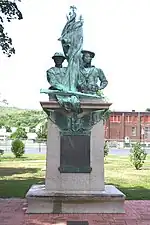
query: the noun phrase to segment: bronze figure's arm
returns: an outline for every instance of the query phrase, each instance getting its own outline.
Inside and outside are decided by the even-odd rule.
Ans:
[[[105,88],[108,84],[108,82],[102,70],[100,69],[98,69],[98,76],[101,83],[100,84],[99,90],[101,90]]]

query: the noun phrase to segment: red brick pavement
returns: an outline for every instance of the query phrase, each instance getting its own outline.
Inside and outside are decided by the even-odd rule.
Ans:
[[[126,213],[124,214],[31,214],[31,215],[25,213],[27,205],[26,200],[22,199],[0,199],[0,225],[66,225],[66,221],[69,220],[84,220],[89,221],[89,225],[150,225],[150,201],[126,201],[125,204],[125,209]]]

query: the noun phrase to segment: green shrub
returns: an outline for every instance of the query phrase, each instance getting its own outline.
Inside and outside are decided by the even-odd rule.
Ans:
[[[15,156],[16,158],[20,158],[22,155],[23,157],[23,155],[25,152],[25,147],[24,143],[20,140],[19,139],[15,139],[12,143],[11,150]]]
[[[147,154],[143,148],[142,148],[140,143],[137,142],[137,143],[133,145],[132,149],[130,151],[130,160],[131,162],[138,171],[143,165],[146,158]]]
[[[109,148],[108,141],[105,141],[104,146],[104,157],[106,157],[107,156],[109,152]]]
[[[4,153],[4,150],[0,149],[0,160],[1,162],[1,157]]]

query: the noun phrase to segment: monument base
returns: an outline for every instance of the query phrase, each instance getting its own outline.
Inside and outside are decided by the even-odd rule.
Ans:
[[[56,214],[65,213],[125,213],[124,208],[125,195],[114,186],[112,185],[105,185],[105,191],[66,191],[68,192],[62,191],[48,191],[45,189],[45,185],[33,185],[29,190],[26,196],[28,204],[27,213],[52,213]]]

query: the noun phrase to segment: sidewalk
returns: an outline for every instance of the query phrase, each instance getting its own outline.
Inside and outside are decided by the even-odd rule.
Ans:
[[[125,206],[126,213],[124,214],[58,214],[33,214],[31,215],[25,214],[26,208],[27,207],[26,200],[22,199],[0,199],[0,225],[57,225],[66,225],[67,220],[71,221],[75,220],[76,221],[80,220],[78,221],[84,220],[89,222],[89,225],[150,225],[150,201],[126,201]]]

